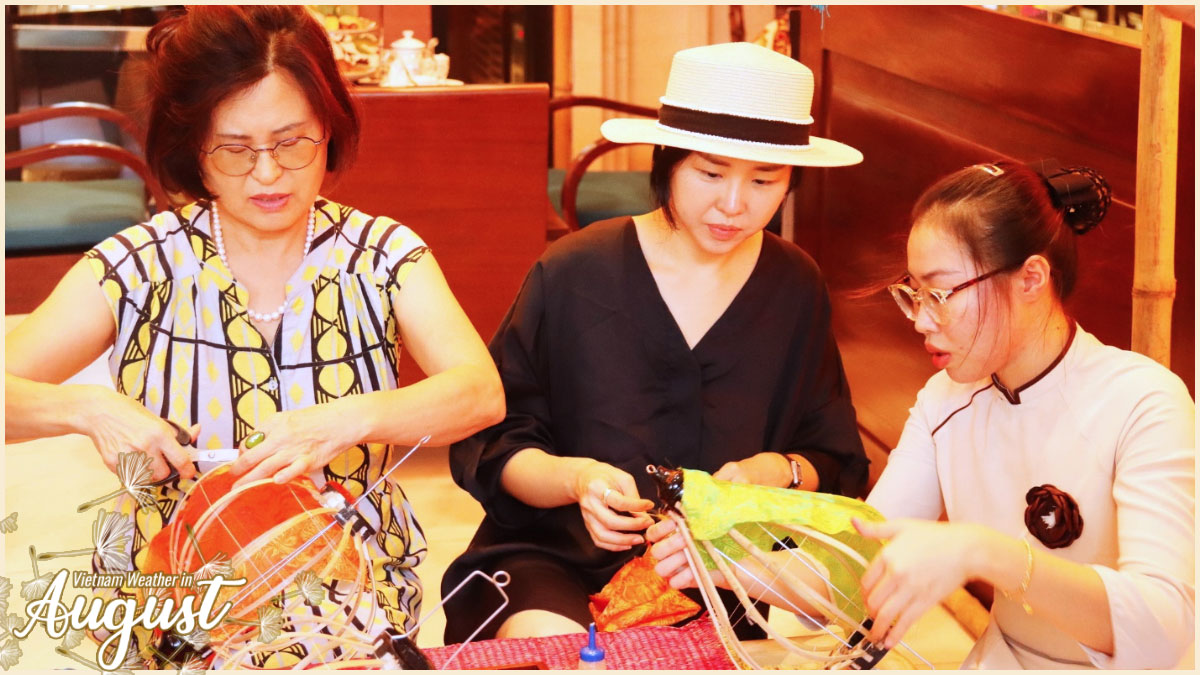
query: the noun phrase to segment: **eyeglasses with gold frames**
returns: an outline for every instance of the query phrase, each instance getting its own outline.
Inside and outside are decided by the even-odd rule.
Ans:
[[[254,170],[260,153],[267,152],[281,168],[288,170],[296,170],[304,168],[313,162],[317,155],[318,147],[325,142],[325,138],[314,140],[305,136],[300,136],[282,140],[270,147],[256,148],[242,144],[221,144],[209,151],[200,151],[210,157],[215,168],[223,174],[233,177],[245,176]]]

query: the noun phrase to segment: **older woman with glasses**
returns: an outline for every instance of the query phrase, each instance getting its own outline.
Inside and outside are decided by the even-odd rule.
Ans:
[[[861,533],[887,541],[861,579],[873,627],[868,639],[891,648],[928,608],[968,581],[979,580],[996,589],[991,623],[963,666],[982,668],[1165,668],[1177,665],[1194,636],[1194,403],[1180,377],[1144,356],[1102,344],[1073,320],[1064,307],[1077,278],[1075,238],[1100,223],[1110,197],[1104,179],[1088,169],[1032,168],[1006,161],[964,168],[931,186],[915,205],[907,250],[908,275],[889,288],[940,370],[919,393],[899,443],[867,501],[891,520],[858,526]],[[660,570],[678,586],[691,583],[669,522],[651,528]]]
[[[360,123],[322,26],[299,6],[197,6],[165,18],[149,32],[150,98],[147,161],[166,187],[193,200],[101,242],[70,270],[48,299],[9,335],[6,346],[6,433],[9,440],[75,433],[91,436],[103,463],[113,470],[120,452],[141,451],[150,456],[155,479],[179,474],[157,490],[160,518],[138,518],[132,553],[135,561],[197,475],[194,449],[238,449],[232,468],[241,486],[266,478],[282,483],[301,476],[339,484],[356,497],[378,481],[396,446],[411,446],[427,434],[436,445],[456,441],[503,418],[503,390],[488,351],[451,293],[432,253],[412,230],[389,218],[371,216],[318,195],[329,177],[353,161]],[[425,556],[425,541],[402,490],[385,480],[377,493],[357,505],[374,530],[375,564],[383,586],[375,592],[385,618],[399,630],[409,630],[416,620],[422,591],[413,568]],[[59,384],[110,347],[116,390]],[[408,387],[397,386],[397,361],[405,345],[428,377]],[[292,650],[269,663],[284,666],[304,656]]]

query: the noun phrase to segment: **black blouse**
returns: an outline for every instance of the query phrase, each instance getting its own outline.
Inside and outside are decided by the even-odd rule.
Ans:
[[[650,464],[715,471],[724,464],[767,450],[802,454],[816,467],[823,491],[859,496],[865,488],[868,468],[839,354],[831,332],[829,297],[816,263],[798,247],[766,232],[755,269],[725,312],[691,349],[661,296],[641,249],[632,218],[598,222],[553,244],[531,270],[489,347],[502,379],[507,400],[506,420],[452,446],[449,459],[454,480],[482,504],[487,514],[469,548],[449,569],[442,584],[447,589],[495,556],[530,550],[551,553],[601,584],[643,547],[617,554],[593,546],[576,503],[548,510],[531,507],[509,495],[500,485],[501,470],[513,454],[530,446],[555,455],[592,457],[631,473],[643,498],[656,499],[656,491],[644,468]]]

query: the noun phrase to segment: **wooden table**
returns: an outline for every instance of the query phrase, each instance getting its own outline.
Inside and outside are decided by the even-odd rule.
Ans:
[[[607,669],[666,670],[720,670],[734,667],[709,617],[700,617],[680,627],[641,627],[597,634],[598,644],[606,650]],[[579,648],[588,641],[585,632],[537,638],[499,639],[425,650],[436,668],[465,669],[526,668],[573,669],[577,662]],[[919,620],[906,637],[905,644],[912,649],[900,647],[887,653],[877,669],[957,669],[975,642],[942,606],[938,605]],[[771,639],[743,642],[748,654],[764,669],[817,669],[819,664],[795,656]],[[770,625],[784,635],[790,635],[806,648],[827,652],[835,647],[836,639],[821,631],[808,630],[787,613],[771,611]]]

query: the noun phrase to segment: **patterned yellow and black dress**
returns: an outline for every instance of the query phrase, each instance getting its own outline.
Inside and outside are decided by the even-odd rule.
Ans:
[[[86,255],[116,318],[117,332],[109,365],[118,391],[144,404],[152,413],[184,425],[201,424],[198,448],[233,448],[273,412],[305,408],[344,396],[396,388],[400,340],[398,324],[392,309],[407,274],[428,248],[412,230],[388,218],[370,216],[349,207],[318,197],[312,249],[286,285],[286,308],[271,344],[247,319],[245,292],[218,256],[211,233],[209,203],[201,201],[164,213],[104,240]],[[389,480],[358,506],[374,529],[372,564],[378,585],[376,599],[389,622],[400,631],[410,630],[418,617],[422,589],[414,569],[426,554],[426,540],[400,487]],[[350,448],[311,477],[319,488],[328,480],[340,482],[357,498],[380,477],[394,450],[383,444],[361,444]],[[139,508],[131,550],[134,567],[142,568],[149,539],[168,522],[189,480],[160,489],[157,508]],[[299,645],[258,664],[277,668],[299,660],[306,652]],[[358,626],[373,636],[387,626]]]

